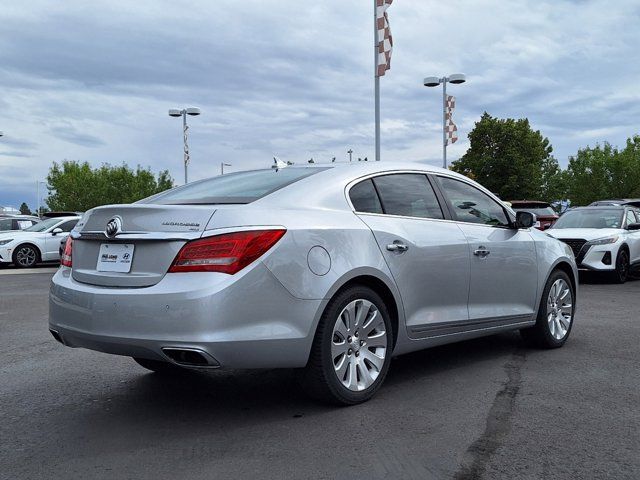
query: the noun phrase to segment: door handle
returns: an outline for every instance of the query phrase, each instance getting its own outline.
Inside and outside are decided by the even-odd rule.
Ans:
[[[395,242],[387,245],[386,248],[389,251],[395,252],[402,253],[408,250],[409,247],[405,244],[399,243],[400,242]]]
[[[474,255],[478,256],[482,258],[483,258],[487,257],[490,253],[491,252],[484,247],[485,246],[481,246],[477,249],[473,251]]]

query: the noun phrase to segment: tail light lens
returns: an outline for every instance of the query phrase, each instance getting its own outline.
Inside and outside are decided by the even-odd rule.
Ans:
[[[282,229],[260,230],[229,233],[196,240],[189,242],[181,249],[169,270],[170,273],[183,272],[220,272],[230,274],[236,273],[263,255],[285,234],[286,230]]]
[[[61,257],[61,262],[60,260],[61,265],[68,267],[72,267],[72,250],[73,240],[71,236],[68,236],[65,245],[63,253]]]

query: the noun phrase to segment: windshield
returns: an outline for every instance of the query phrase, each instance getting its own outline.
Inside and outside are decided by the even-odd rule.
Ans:
[[[286,168],[282,169],[258,170],[233,173],[191,183],[142,200],[137,203],[166,204],[244,204],[252,202],[299,180],[326,169],[324,168]]]
[[[30,227],[24,230],[28,232],[42,232],[50,228],[58,223],[62,220],[59,218],[51,218],[45,220]]]
[[[550,207],[534,208],[536,207],[527,208],[529,207],[516,207],[512,207],[514,211],[523,211],[532,213],[538,216],[551,216],[556,215],[555,211]]]
[[[562,216],[558,220],[551,228],[555,229],[568,228],[621,228],[623,218],[623,214],[622,210],[615,209],[595,209],[593,210],[575,210],[567,212]]]

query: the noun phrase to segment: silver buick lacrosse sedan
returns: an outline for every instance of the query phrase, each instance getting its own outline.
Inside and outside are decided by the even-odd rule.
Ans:
[[[129,205],[108,205],[87,211],[68,238],[59,271],[54,275],[50,291],[50,332],[61,344],[131,357],[140,365],[158,373],[174,373],[183,368],[297,368],[301,385],[312,397],[340,404],[355,404],[371,398],[384,381],[392,356],[447,343],[518,329],[527,342],[543,348],[562,347],[572,329],[577,291],[577,268],[569,246],[533,228],[536,216],[525,212],[514,213],[482,186],[454,172],[420,164],[360,163],[354,164],[278,168],[240,172],[188,184]]]

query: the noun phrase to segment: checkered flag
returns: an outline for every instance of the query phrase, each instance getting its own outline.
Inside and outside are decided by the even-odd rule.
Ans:
[[[386,11],[391,4],[393,0],[376,0],[376,21],[378,44],[377,77],[385,75],[386,71],[390,69],[390,61],[393,43]]]
[[[452,116],[453,112],[455,108],[455,97],[448,95],[446,102],[445,123],[446,143],[447,145],[455,143],[458,139],[457,130],[457,126],[453,123]]]

